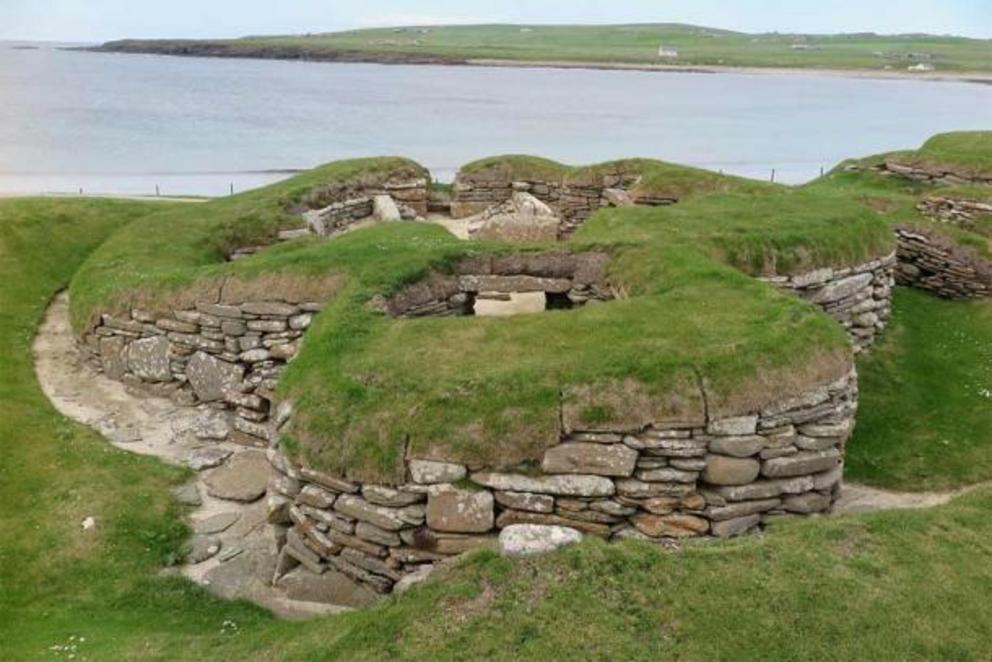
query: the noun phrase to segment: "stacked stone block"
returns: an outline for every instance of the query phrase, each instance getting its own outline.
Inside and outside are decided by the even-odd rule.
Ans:
[[[896,274],[898,283],[930,291],[944,298],[956,299],[992,296],[992,261],[979,257],[976,253],[934,233],[910,226],[896,227],[899,265]]]
[[[564,527],[610,540],[635,538],[668,545],[703,536],[724,537],[745,534],[781,516],[826,513],[839,494],[845,445],[853,427],[857,404],[857,379],[853,371],[844,377],[743,415],[629,430],[572,431],[545,452],[539,472],[527,474],[470,469],[463,464],[415,457],[406,458],[407,481],[399,485],[362,484],[294,465],[276,450],[269,453],[279,477],[270,493],[270,520],[279,528],[282,547],[277,575],[300,563],[316,574],[336,570],[384,594],[404,577],[451,556],[495,544],[498,531],[515,524]]]
[[[100,324],[84,336],[83,346],[94,365],[109,377],[160,395],[170,396],[182,404],[206,403],[234,412],[235,439],[249,445],[268,445],[267,423],[276,384],[284,367],[298,352],[302,337],[321,305],[313,302],[296,304],[279,301],[253,301],[237,305],[204,303],[192,308],[161,315],[133,308],[127,318],[103,315]]]
[[[877,337],[884,329],[891,314],[891,291],[895,281],[896,253],[854,267],[838,269],[828,267],[792,276],[764,279],[819,306],[846,329],[856,352],[860,352],[871,346]]]
[[[629,199],[631,203],[655,205],[675,203],[674,199],[646,196],[627,198],[621,193],[637,182],[638,176],[627,173],[607,173],[595,182],[570,182],[564,179],[532,180],[513,179],[498,171],[484,171],[477,173],[460,173],[456,176],[451,211],[452,217],[461,218],[472,216],[509,200],[514,192],[527,192],[550,206],[562,219],[560,237],[568,236],[599,208],[607,206],[616,206],[620,198]]]

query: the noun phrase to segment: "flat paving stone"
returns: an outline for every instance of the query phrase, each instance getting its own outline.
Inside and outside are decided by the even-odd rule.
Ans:
[[[206,535],[220,533],[228,529],[241,518],[241,514],[234,511],[219,513],[199,521],[194,524],[194,533]]]
[[[245,502],[254,502],[265,494],[272,469],[265,454],[258,451],[246,451],[235,454],[222,466],[210,472],[205,479],[208,493],[212,496],[223,499]]]

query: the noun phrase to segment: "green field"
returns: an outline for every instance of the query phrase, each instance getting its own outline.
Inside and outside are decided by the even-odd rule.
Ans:
[[[905,71],[908,66],[921,62],[933,65],[938,72],[992,72],[992,40],[926,35],[881,36],[870,34],[828,35],[750,34],[679,24],[638,24],[593,26],[510,25],[441,26],[368,29],[334,33],[282,36],[248,37],[235,40],[128,40],[104,45],[104,50],[127,52],[154,52],[185,55],[325,60],[371,59],[381,61],[464,62],[474,60],[504,60],[520,62],[559,62],[640,65],[672,64],[686,66],[760,67],[884,71]],[[677,60],[660,59],[658,52],[661,45],[679,50]]]

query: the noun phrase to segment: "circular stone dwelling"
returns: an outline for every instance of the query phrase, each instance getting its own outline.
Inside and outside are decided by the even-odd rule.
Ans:
[[[463,167],[452,187],[435,187],[425,169],[408,160],[389,158],[337,162],[256,192],[166,211],[126,228],[98,250],[74,281],[70,293],[74,326],[87,357],[108,376],[187,405],[209,407],[229,418],[229,441],[266,449],[273,473],[266,495],[277,586],[284,576],[341,577],[383,594],[450,556],[507,539],[507,550],[547,549],[585,535],[673,544],[686,538],[744,535],[779,517],[828,512],[840,489],[845,447],[859,406],[854,354],[868,349],[887,323],[897,263],[896,236],[881,217],[844,194],[763,184],[643,159],[574,168],[532,157],[498,157]]]

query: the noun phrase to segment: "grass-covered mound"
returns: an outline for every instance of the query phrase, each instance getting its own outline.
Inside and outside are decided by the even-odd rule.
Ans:
[[[948,173],[964,179],[992,179],[992,131],[970,131],[939,134],[929,139],[919,150],[893,153],[886,161],[935,173]]]
[[[919,208],[921,202],[934,196],[943,196],[971,200],[983,201],[992,199],[992,187],[978,185],[962,186],[936,186],[901,177],[884,175],[872,169],[899,153],[889,153],[844,162],[832,171],[800,188],[819,193],[832,192],[868,208],[893,225],[912,225],[928,232],[936,233],[974,252],[982,258],[992,258],[992,219],[980,218],[967,228],[948,222],[936,221],[925,216]],[[992,161],[992,145],[986,144],[981,155]]]
[[[478,160],[465,165],[459,171],[459,175],[467,179],[510,181],[544,181],[572,187],[593,186],[603,187],[603,178],[610,175],[640,178],[628,191],[634,198],[641,196],[682,200],[693,196],[732,191],[759,192],[775,188],[770,184],[663,161],[642,158],[624,159],[583,166],[572,166],[541,157],[526,155],[501,155]]]
[[[175,208],[157,215],[154,223],[126,227],[84,264],[71,289],[73,322],[78,331],[95,321],[99,312],[119,312],[128,306],[139,304],[153,309],[209,295],[230,272],[224,258],[235,248],[270,242],[280,228],[299,226],[301,209],[320,206],[326,193],[365,185],[391,177],[427,177],[427,171],[407,159],[385,157],[374,159],[359,159],[332,163],[269,186],[198,205]],[[300,287],[300,281],[257,285],[261,293],[268,287]],[[256,277],[261,275],[264,259],[243,266]],[[307,264],[299,264],[300,271],[307,272]]]
[[[951,302],[915,290],[896,289],[892,318],[885,336],[858,364],[863,395],[854,436],[848,447],[846,477],[900,489],[914,490],[956,487],[992,478],[992,301]]]
[[[621,299],[596,306],[511,318],[390,318],[366,305],[376,295],[388,296],[433,271],[446,271],[467,255],[560,248],[564,245],[517,247],[457,240],[437,226],[408,223],[376,226],[329,240],[305,239],[272,247],[251,258],[224,263],[224,249],[292,221],[291,202],[334,177],[353,178],[395,163],[374,160],[341,162],[266,189],[163,214],[115,234],[80,270],[72,285],[74,319],[81,328],[101,312],[124,312],[129,307],[188,306],[199,297],[215,297],[220,282],[262,298],[276,298],[285,290],[322,292],[328,304],[309,332],[300,355],[288,368],[280,388],[298,403],[288,448],[318,467],[363,480],[402,481],[402,451],[476,465],[509,466],[536,460],[559,438],[562,406],[578,410],[578,425],[629,427],[635,409],[638,422],[703,419],[704,398],[713,417],[764,405],[807,386],[839,378],[851,363],[844,332],[816,308],[741,274],[789,274],[821,266],[861,263],[892,251],[885,225],[869,211],[836,195],[772,187],[704,197],[669,208],[607,210],[593,218],[565,247],[572,251],[595,250],[609,254],[608,281]]]

